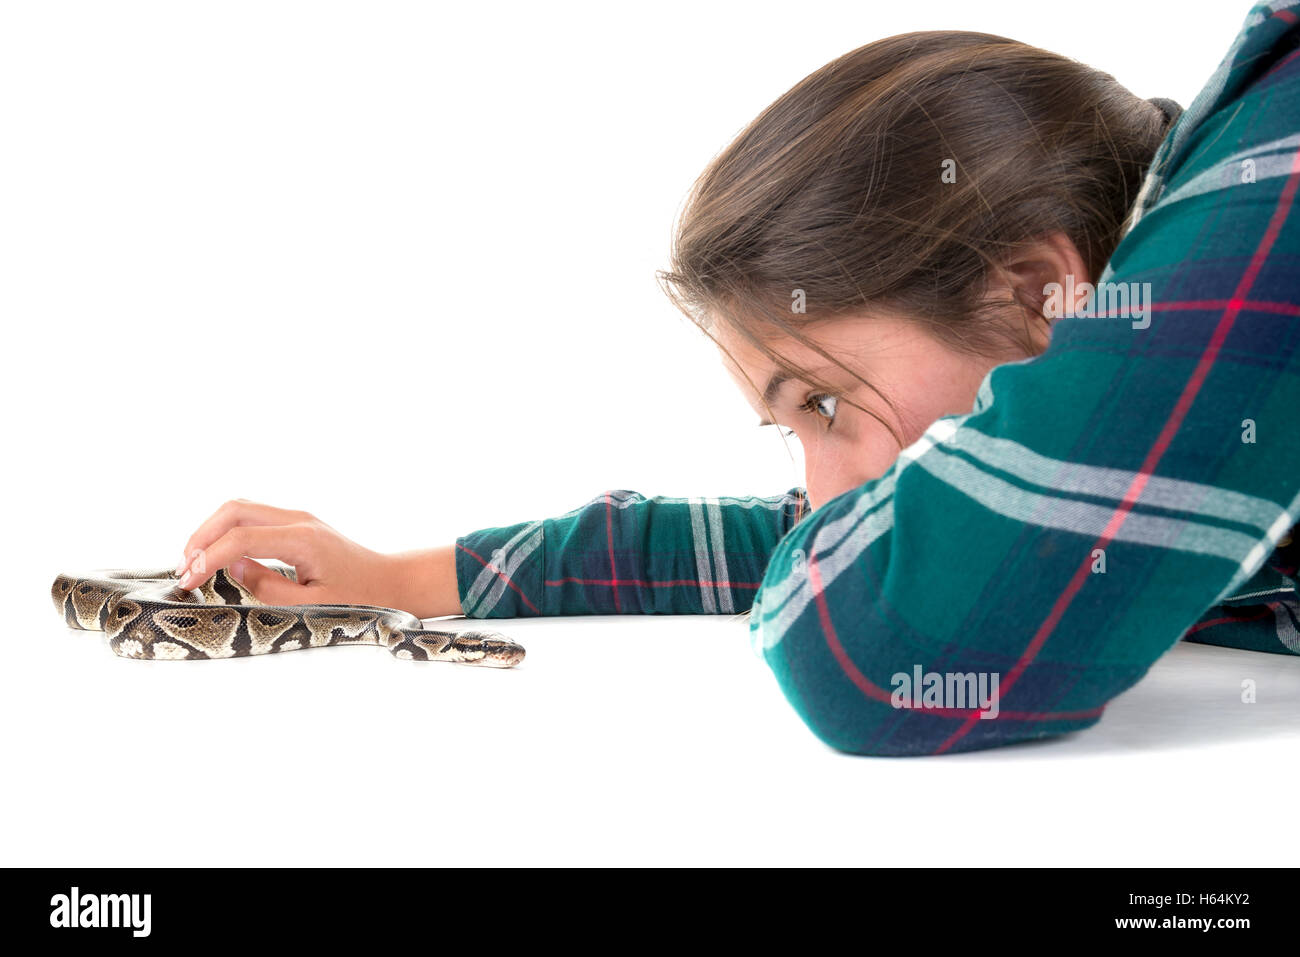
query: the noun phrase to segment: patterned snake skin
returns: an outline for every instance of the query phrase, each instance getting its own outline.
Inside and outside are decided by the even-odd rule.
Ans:
[[[265,606],[222,568],[198,590],[180,589],[173,570],[109,569],[82,575],[59,574],[52,586],[53,603],[71,628],[105,632],[113,652],[122,657],[149,659],[207,659],[240,657],[331,645],[381,645],[400,659],[448,661],[495,667],[512,667],[524,659],[525,648],[494,632],[425,630],[417,617],[395,609],[361,605]],[[270,565],[291,580],[297,580],[292,567]]]

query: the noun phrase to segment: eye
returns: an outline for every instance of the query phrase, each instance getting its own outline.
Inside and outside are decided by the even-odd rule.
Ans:
[[[798,407],[800,411],[818,417],[824,421],[827,429],[831,428],[836,414],[838,400],[836,396],[828,394],[813,394]],[[780,432],[785,438],[797,438],[795,430],[781,427]],[[758,422],[759,427],[773,426],[777,424],[766,420]]]
[[[806,411],[811,414],[823,418],[826,422],[826,427],[829,429],[833,423],[837,406],[837,397],[826,394],[816,394],[809,397],[802,407]]]

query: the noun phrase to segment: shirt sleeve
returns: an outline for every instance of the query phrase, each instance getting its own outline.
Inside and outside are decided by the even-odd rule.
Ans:
[[[797,486],[780,495],[735,497],[649,497],[627,489],[607,490],[576,509],[557,517],[478,530],[457,538],[455,551],[457,586],[464,615],[477,618],[493,618],[598,614],[738,614],[749,610],[774,546],[808,512],[805,489]]]
[[[1274,551],[1265,567],[1244,586],[1241,593],[1229,597],[1207,610],[1183,637],[1190,642],[1277,654],[1300,654],[1300,598],[1297,587],[1297,561],[1300,545],[1294,533],[1289,533]]]
[[[1265,567],[1291,567],[1274,551],[1300,517],[1300,271],[1300,212],[1294,208],[1300,176],[1300,62],[1294,49],[1296,22],[1257,8],[1214,78],[1162,144],[1144,190],[1147,200],[1107,266],[1089,310],[1059,320],[1044,354],[990,371],[970,414],[941,418],[880,477],[825,502],[777,545],[751,609],[750,633],[795,711],[819,739],[839,751],[877,755],[926,755],[993,747],[1087,728],[1209,609]],[[1117,290],[1140,296],[1123,309]]]

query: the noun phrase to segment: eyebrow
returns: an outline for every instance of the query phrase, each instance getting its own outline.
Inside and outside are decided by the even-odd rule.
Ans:
[[[762,397],[765,404],[770,407],[774,404],[785,383],[794,380],[794,376],[782,370],[778,370],[771,376],[762,392]],[[763,427],[775,424],[765,419],[761,419],[758,425]]]

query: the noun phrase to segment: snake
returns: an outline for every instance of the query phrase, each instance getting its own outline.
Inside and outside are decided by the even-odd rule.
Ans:
[[[182,589],[174,569],[103,569],[80,575],[58,573],[50,590],[56,609],[72,629],[104,632],[113,653],[126,658],[164,660],[235,658],[335,645],[376,645],[386,647],[397,659],[443,661],[502,668],[513,667],[524,659],[525,649],[506,636],[491,631],[426,629],[419,617],[396,609],[369,605],[321,604],[278,606],[264,604],[223,568],[196,589]],[[295,570],[287,565],[267,564],[289,580],[297,582]]]

